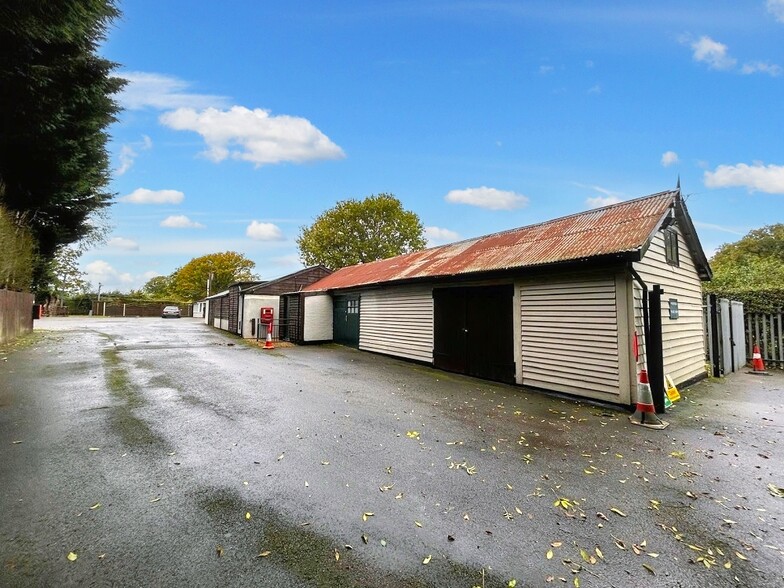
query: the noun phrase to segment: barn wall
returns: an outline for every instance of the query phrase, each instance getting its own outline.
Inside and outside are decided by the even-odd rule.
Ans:
[[[307,342],[324,341],[331,341],[333,338],[333,309],[332,298],[327,293],[313,296],[306,296],[303,300],[304,320],[303,341]]]
[[[251,324],[251,319],[255,320],[258,330],[258,321],[261,307],[272,307],[274,310],[274,320],[277,324],[280,318],[279,311],[279,296],[253,295],[244,295],[244,299],[242,319],[242,333],[243,338],[255,338]]]
[[[417,286],[413,287],[392,287],[362,292],[360,312],[360,349],[431,363],[433,359],[433,347],[434,341],[433,316],[434,312],[432,286]]]
[[[628,368],[620,368],[619,335],[619,302],[616,295],[616,277],[614,273],[603,277],[593,276],[540,278],[522,281],[518,285],[520,299],[522,384],[618,403],[628,402]],[[626,319],[621,308],[620,322],[625,329]]]
[[[662,300],[662,326],[663,354],[665,373],[671,376],[677,384],[705,374],[705,344],[702,287],[700,279],[692,257],[677,225],[680,264],[677,268],[667,263],[664,246],[664,237],[661,231],[657,233],[641,262],[635,263],[634,267],[650,290],[656,283],[664,289]],[[642,291],[638,284],[634,285],[635,327],[639,334],[643,334]],[[678,300],[679,317],[673,320],[669,318],[668,301],[671,297]]]

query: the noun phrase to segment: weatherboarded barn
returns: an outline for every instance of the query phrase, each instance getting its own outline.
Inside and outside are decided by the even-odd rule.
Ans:
[[[346,267],[307,287],[297,297],[300,341],[334,341],[365,350],[418,361],[449,371],[572,394],[620,404],[635,402],[638,370],[645,367],[645,327],[661,323],[664,371],[678,384],[705,376],[701,281],[711,279],[710,268],[678,189],[537,224],[371,263]],[[649,294],[655,285],[663,288],[662,317],[647,317]]]
[[[205,322],[217,328],[228,331],[246,338],[256,338],[260,311],[263,307],[273,308],[276,331],[280,324],[280,295],[287,292],[297,291],[329,275],[332,271],[320,265],[303,269],[271,281],[239,282],[233,284],[226,290],[206,299],[209,304]]]

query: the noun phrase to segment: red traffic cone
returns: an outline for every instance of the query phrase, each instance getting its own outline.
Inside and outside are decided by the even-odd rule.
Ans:
[[[267,328],[267,332],[265,344],[262,349],[275,349],[274,345],[272,341],[272,325],[268,325]]]
[[[765,369],[763,358],[762,360],[760,349],[758,344],[753,345],[752,363],[753,371],[748,373],[751,373],[761,375],[768,375],[768,373]]]
[[[639,379],[636,412],[630,416],[630,421],[634,424],[656,429],[664,429],[669,423],[661,420],[656,414],[647,374],[647,369],[640,370]]]

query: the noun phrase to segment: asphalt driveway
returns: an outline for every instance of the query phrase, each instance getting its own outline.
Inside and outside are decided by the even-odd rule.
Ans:
[[[331,345],[261,350],[194,320],[72,318],[39,320],[33,337],[0,353],[0,586],[466,586],[669,586],[766,586],[784,583],[784,499],[774,490],[783,487],[784,376],[741,375],[693,386],[667,417],[672,426],[661,432],[631,426],[624,411],[445,373],[414,364]]]

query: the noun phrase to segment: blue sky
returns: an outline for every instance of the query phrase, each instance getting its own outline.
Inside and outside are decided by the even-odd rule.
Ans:
[[[111,232],[106,243],[87,251],[80,261],[94,287],[127,291],[207,253],[235,250],[252,259],[262,280],[278,277],[301,267],[295,242],[299,229],[340,200],[390,192],[421,217],[432,245],[530,224],[675,187],[678,176],[706,253],[763,225],[784,221],[784,0],[606,1],[493,1],[426,0],[261,2],[250,0],[207,2],[120,0],[122,13],[100,52],[121,65],[117,73],[131,82],[118,100],[125,109],[110,130],[115,204],[107,211]]]

